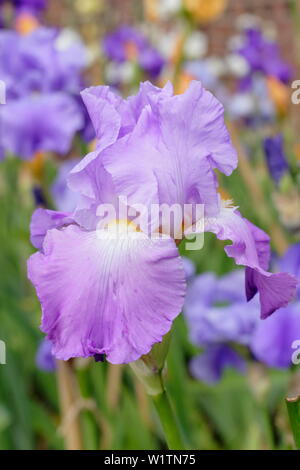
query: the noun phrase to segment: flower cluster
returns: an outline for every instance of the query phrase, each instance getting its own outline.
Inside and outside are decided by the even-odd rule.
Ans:
[[[127,62],[134,62],[145,72],[152,78],[156,78],[160,73],[165,63],[164,59],[158,51],[152,46],[144,35],[135,28],[123,25],[120,28],[106,36],[103,41],[103,50],[106,57],[117,64],[123,64]]]
[[[1,118],[1,141],[4,152],[13,154],[25,159],[32,158],[37,151],[51,151],[63,154],[69,150],[74,134],[85,127],[85,113],[79,97],[79,91],[82,87],[81,73],[87,62],[86,50],[82,43],[67,32],[60,33],[52,28],[39,27],[25,36],[11,30],[1,30],[0,35],[0,80],[5,83],[6,91],[6,105],[0,108]]]

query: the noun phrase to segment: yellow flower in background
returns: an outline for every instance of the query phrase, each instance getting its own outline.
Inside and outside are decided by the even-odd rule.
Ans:
[[[223,13],[227,6],[228,0],[183,0],[184,5],[187,11],[193,16],[195,20],[202,23],[209,22],[217,18]]]
[[[191,81],[196,79],[195,77],[188,73],[183,71],[183,73],[182,71],[177,79],[177,83],[175,85],[175,94],[183,94],[188,88],[191,82]]]
[[[15,22],[15,27],[16,31],[23,35],[25,35],[29,34],[39,27],[39,23],[37,19],[32,15],[27,13],[23,13],[19,15],[18,16]]]
[[[270,97],[275,106],[277,113],[281,116],[285,116],[288,111],[290,99],[290,93],[289,88],[275,77],[269,76],[267,79],[267,85]]]
[[[159,7],[158,0],[144,0],[144,9],[146,18],[150,21],[158,21],[159,19]]]
[[[175,14],[179,13],[182,7],[182,0],[144,0],[144,10],[146,19],[150,21],[157,21],[161,19],[166,19]]]

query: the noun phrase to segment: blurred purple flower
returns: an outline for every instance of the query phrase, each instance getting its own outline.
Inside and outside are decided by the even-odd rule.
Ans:
[[[247,346],[257,359],[270,367],[279,368],[286,368],[292,365],[293,342],[300,340],[300,290],[298,286],[298,298],[287,307],[277,311],[269,318],[263,321],[259,319],[259,304],[254,298],[249,304],[243,294],[243,286],[244,278],[241,271],[235,271],[218,279],[213,273],[207,273],[196,277],[189,283],[184,310],[192,341],[195,345],[204,348],[204,352],[191,361],[191,371],[194,377],[212,384],[221,378],[224,368],[231,367],[242,371],[245,365],[242,359],[229,345],[233,343],[240,344]],[[293,274],[300,279],[300,244],[292,246],[279,263],[280,268]]]
[[[61,93],[52,93],[25,97],[21,99],[9,101],[6,105],[0,108],[1,128],[1,138],[3,147],[7,153],[10,153],[23,159],[31,159],[37,151],[51,151],[62,155],[69,152],[75,133],[81,129],[83,124],[82,117],[74,100],[68,95]]]
[[[287,251],[283,257],[279,260],[279,269],[284,271],[289,272],[295,276],[299,281],[300,279],[300,243],[299,243],[292,245]],[[300,302],[300,283],[297,287],[296,294],[296,300],[297,298]]]
[[[13,0],[14,5],[18,8],[21,9],[27,9],[34,12],[38,12],[46,8],[48,0]]]
[[[251,78],[250,82],[251,86],[247,89],[242,87],[236,94],[227,96],[224,104],[227,112],[228,112],[230,119],[243,119],[247,126],[253,128],[258,128],[265,124],[272,123],[276,116],[276,111],[273,103],[270,98],[265,77],[256,75]]]
[[[47,339],[43,339],[40,344],[36,355],[36,363],[38,368],[43,371],[47,372],[51,372],[55,371],[56,367],[55,359],[51,351],[53,346],[51,342]]]
[[[71,170],[79,163],[80,159],[71,159],[73,160],[68,160],[60,164],[57,176],[52,186],[51,191],[52,197],[54,201],[56,207],[59,211],[66,212],[73,212],[75,209],[79,201],[78,193],[76,193],[69,188],[67,184],[67,177]]]
[[[300,302],[298,301],[283,309],[278,310],[273,316],[264,321],[261,321],[254,333],[251,343],[250,348],[257,359],[270,367],[279,368],[287,368],[292,365],[293,343],[300,340]]]
[[[0,79],[6,83],[7,95],[7,99],[18,98],[26,96],[30,93],[46,93],[55,91],[63,91],[70,94],[79,94],[83,84],[82,76],[82,72],[87,62],[86,49],[80,41],[72,41],[69,43],[68,38],[64,38],[63,34],[54,29],[41,27],[29,34],[24,36],[14,31],[8,30],[0,31]]]
[[[202,354],[194,357],[190,363],[190,369],[192,376],[199,380],[212,385],[220,381],[226,369],[234,369],[241,373],[246,373],[246,362],[235,350],[224,344],[219,345],[212,345],[206,348]]]
[[[193,82],[184,94],[174,95],[170,82],[162,90],[147,82],[141,84],[139,94],[124,100],[106,87],[91,87],[82,94],[96,131],[97,143],[95,151],[86,156],[71,172],[68,179],[70,187],[81,195],[80,202],[72,214],[40,210],[34,214],[32,227],[41,247],[42,233],[46,234],[41,251],[33,255],[28,261],[28,275],[35,287],[43,309],[42,328],[54,345],[53,352],[57,358],[65,360],[71,357],[105,354],[109,362],[116,363],[132,362],[148,352],[171,328],[172,322],[182,309],[186,289],[184,268],[175,241],[169,236],[149,239],[149,226],[142,221],[137,231],[128,220],[116,215],[102,226],[98,208],[117,207],[118,197],[125,198],[128,208],[138,204],[150,215],[153,204],[172,206],[176,204],[183,208],[185,204],[204,204],[205,211],[204,230],[212,232],[221,240],[231,240],[233,244],[225,247],[227,255],[234,258],[237,264],[247,266],[247,295],[249,300],[259,291],[262,317],[268,317],[274,310],[287,305],[295,292],[296,280],[287,274],[272,274],[266,271],[269,258],[269,237],[244,219],[234,208],[220,205],[214,168],[228,175],[237,167],[237,157],[224,122],[223,106],[197,82]],[[203,233],[203,223],[192,217],[196,231]],[[117,237],[112,227],[117,225],[123,236]],[[156,218],[150,228],[162,227]],[[182,227],[183,219],[177,223]]]
[[[196,272],[196,267],[194,263],[188,258],[186,257],[182,257],[183,264],[186,275],[187,280],[192,279]]]
[[[185,316],[190,329],[191,341],[198,346],[207,346],[220,343],[231,342],[248,345],[256,325],[259,320],[259,302],[255,299],[248,303],[244,292],[245,274],[243,270],[237,270],[218,279],[213,273],[206,273],[195,277],[190,283],[188,287],[184,309]]]
[[[251,72],[260,72],[266,75],[275,77],[284,83],[288,83],[290,80],[293,74],[292,68],[282,60],[279,49],[277,44],[265,38],[262,32],[258,29],[252,29],[247,30],[245,34],[245,43],[237,52],[245,58],[251,68]]]
[[[263,142],[263,146],[265,154],[267,166],[269,171],[270,175],[277,185],[279,184],[282,178],[289,170],[289,165],[285,154],[283,137],[281,134],[277,134],[277,135],[265,138]]]
[[[42,11],[46,8],[48,0],[0,0],[0,28],[5,27],[5,23],[3,15],[3,8],[5,4],[11,3],[15,9],[15,15],[17,16],[20,14],[27,13],[34,16],[38,17]]]
[[[122,63],[128,60],[136,60],[142,69],[153,77],[155,77],[159,75],[165,62],[161,55],[136,28],[125,26],[121,26],[121,27],[104,38],[103,45],[104,52],[108,59],[120,63]]]
[[[4,5],[5,3],[9,3],[13,4],[13,6],[19,9],[27,9],[33,12],[38,12],[46,8],[48,0],[0,0],[0,7]]]
[[[256,298],[247,304],[244,288],[245,275],[243,270],[237,270],[218,279],[213,273],[205,273],[194,278],[189,284],[184,307],[184,313],[189,329],[191,341],[198,346],[204,348],[204,352],[192,359],[190,369],[193,376],[208,383],[214,383],[220,380],[226,368],[233,368],[245,373],[246,365],[242,357],[228,345],[233,342],[244,345],[249,345],[259,319],[259,303]]]

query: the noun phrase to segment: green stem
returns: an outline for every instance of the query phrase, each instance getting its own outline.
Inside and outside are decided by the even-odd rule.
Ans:
[[[143,356],[138,360],[130,364],[131,368],[145,387],[147,394],[151,397],[160,419],[165,435],[167,444],[170,450],[184,450],[185,446],[182,439],[179,424],[171,404],[165,387],[163,378],[165,361],[168,352],[171,333],[168,333],[163,339],[162,343],[156,343],[148,354]]]
[[[170,450],[184,450],[185,448],[182,439],[180,429],[166,390],[163,389],[162,393],[152,396],[152,399],[159,417],[165,434],[167,445]]]
[[[296,446],[299,451],[300,449],[300,396],[296,398],[287,398],[286,401],[289,417],[290,422]]]

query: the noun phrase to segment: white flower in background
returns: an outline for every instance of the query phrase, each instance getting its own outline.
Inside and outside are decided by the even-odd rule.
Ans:
[[[161,34],[160,40],[157,44],[158,49],[164,57],[168,59],[173,55],[176,42],[178,39],[180,33],[175,30],[173,30],[169,32],[164,32],[162,36]]]
[[[249,65],[245,59],[241,55],[237,54],[229,54],[225,59],[225,60],[228,70],[229,73],[239,78],[246,76],[249,72]]]
[[[216,77],[220,77],[226,73],[226,65],[223,59],[219,57],[215,56],[211,56],[206,59],[206,64],[210,73]]]
[[[253,95],[250,93],[237,93],[230,97],[230,102],[226,108],[226,110],[229,114],[232,119],[243,118],[250,116],[255,112],[255,103]]]
[[[187,59],[199,59],[203,57],[204,57],[207,52],[208,47],[208,43],[207,36],[203,33],[199,31],[195,31],[190,35],[186,41],[184,48],[184,54]]]
[[[130,62],[125,62],[120,64],[111,62],[106,65],[105,72],[105,77],[107,82],[112,84],[121,83],[126,84],[131,83],[134,77],[135,72],[135,68],[134,64]]]
[[[170,16],[171,15],[178,13],[178,12],[181,8],[181,0],[158,0],[157,3],[158,3],[157,7],[158,7],[159,16],[162,18],[166,18]]]

